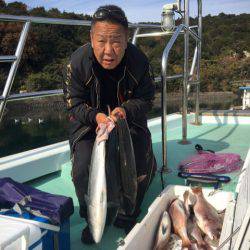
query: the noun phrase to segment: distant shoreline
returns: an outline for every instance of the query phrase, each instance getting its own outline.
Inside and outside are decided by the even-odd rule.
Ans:
[[[19,101],[8,103],[7,108],[6,115],[8,115],[8,119],[12,119],[28,117],[50,117],[55,115],[55,118],[59,114],[66,114],[67,113],[65,104],[63,100],[62,96],[54,96],[52,97],[40,98],[35,100],[31,100]],[[241,100],[239,96],[232,92],[200,92],[200,109],[208,107],[212,109],[215,107],[230,108],[230,106],[234,104],[239,105],[241,104]],[[167,96],[167,101],[168,113],[175,112],[181,107],[181,93],[169,93]],[[158,91],[155,96],[154,104],[153,109],[155,111],[161,109],[161,96]],[[191,93],[189,100],[189,108],[194,107],[195,103],[195,93]]]

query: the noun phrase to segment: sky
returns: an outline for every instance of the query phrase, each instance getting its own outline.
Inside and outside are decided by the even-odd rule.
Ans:
[[[162,8],[164,4],[176,2],[173,0],[128,0],[124,1],[118,0],[54,0],[16,0],[24,3],[30,8],[41,6],[46,7],[44,9],[57,8],[61,11],[80,13],[92,15],[95,11],[100,5],[110,4],[114,4],[120,6],[125,12],[130,22],[143,22],[147,21],[156,22],[160,22],[161,16]],[[210,14],[212,15],[216,15],[222,12],[226,14],[231,14],[250,13],[250,0],[203,0],[203,16]],[[197,13],[197,0],[190,0],[190,14],[195,17]],[[14,1],[10,0],[4,0],[8,3]]]

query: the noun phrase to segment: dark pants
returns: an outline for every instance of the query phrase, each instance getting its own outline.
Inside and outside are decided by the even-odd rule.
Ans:
[[[133,143],[134,149],[137,172],[138,182],[138,187],[136,205],[134,213],[134,217],[138,216],[140,211],[140,207],[143,200],[145,194],[154,176],[156,168],[156,162],[153,154],[152,147],[151,137],[149,131],[146,134],[144,130],[140,129],[131,128],[130,131]],[[73,157],[72,178],[80,206],[80,216],[87,219],[87,208],[85,200],[85,196],[87,193],[88,187],[89,167],[91,159],[91,155],[94,142],[94,139],[89,139],[87,140],[81,140],[77,142],[74,150]]]

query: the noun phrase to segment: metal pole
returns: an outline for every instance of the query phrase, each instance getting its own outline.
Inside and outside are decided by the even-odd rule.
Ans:
[[[140,29],[141,28],[137,27],[134,32],[132,40],[132,44],[136,45],[137,37],[138,32],[139,34]]]
[[[167,73],[167,69],[168,59],[169,53],[182,29],[183,29],[183,25],[179,25],[176,30],[175,32],[169,41],[163,52],[162,59],[162,67],[161,71],[162,83],[162,93],[161,97],[162,113],[161,121],[162,129],[162,166],[161,173],[166,172],[170,171],[169,170],[167,166],[167,117],[166,119],[167,113],[167,79],[168,81]]]
[[[201,52],[202,34],[202,0],[198,0],[198,35],[200,39],[201,40],[197,41],[197,53],[198,51],[197,60],[197,79],[199,82],[196,87],[196,100],[195,117],[195,125],[201,125],[200,118],[199,120],[199,115],[200,111],[199,104],[200,83],[200,70]]]
[[[13,62],[7,79],[2,96],[3,96],[4,99],[3,100],[0,104],[0,122],[1,122],[5,108],[7,100],[7,96],[8,97],[14,80],[18,66],[20,62],[23,51],[27,37],[30,26],[30,22],[26,22],[21,33],[18,45],[16,50],[15,55],[17,59]]]
[[[188,63],[189,53],[189,30],[187,29],[185,29],[184,40],[184,77],[183,82],[182,101],[182,141],[179,143],[183,144],[187,144],[188,143],[187,138],[187,88],[189,76],[189,67]],[[185,0],[184,5],[184,18],[185,26],[188,27],[189,27],[189,0]]]
[[[189,80],[194,80],[194,71],[197,60],[197,46],[198,45],[196,45],[194,53],[194,55],[191,68],[190,73]],[[187,88],[187,96],[189,96],[191,85],[192,84],[188,83]],[[197,44],[197,40],[196,43]]]

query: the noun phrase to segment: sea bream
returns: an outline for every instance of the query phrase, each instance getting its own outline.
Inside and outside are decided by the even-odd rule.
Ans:
[[[175,235],[176,234],[181,237],[182,243],[182,247],[190,247],[191,245],[191,243],[187,233],[187,216],[185,210],[184,204],[181,200],[177,199],[175,199],[171,204],[169,208],[169,212],[173,225]]]
[[[197,223],[200,229],[207,235],[208,235],[211,240],[218,239],[219,239],[221,230],[222,228],[222,222],[221,217],[218,213],[216,209],[205,199],[203,195],[202,188],[200,187],[196,187],[191,189],[196,198],[196,203],[195,203],[193,208]]]
[[[198,226],[196,222],[196,218],[192,216],[188,219],[188,224],[187,228],[188,234],[192,240],[194,239],[197,243],[197,249],[203,250],[207,250],[208,245],[204,240],[202,236],[203,233],[202,232]]]
[[[156,237],[155,245],[154,250],[163,250],[168,249],[168,243],[170,238],[171,228],[171,221],[169,215],[167,211],[164,211],[161,218],[158,230]]]
[[[100,242],[104,229],[106,220],[107,208],[107,189],[106,184],[105,161],[105,144],[108,137],[109,132],[113,129],[114,125],[111,121],[108,126],[104,124],[100,124],[99,128],[93,148],[92,152],[91,161],[89,172],[88,195],[85,197],[87,205],[88,221],[89,227],[95,242],[98,243]]]

